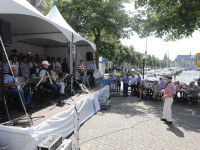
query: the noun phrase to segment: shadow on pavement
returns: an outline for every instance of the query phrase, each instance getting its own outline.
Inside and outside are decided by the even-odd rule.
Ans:
[[[129,97],[111,97],[112,102],[111,103],[111,107],[107,110],[101,110],[99,114],[97,115],[103,116],[107,114],[119,114],[124,117],[128,119],[133,117],[137,117],[140,116],[144,118],[154,117],[159,119],[162,115],[163,106],[163,102],[160,100],[155,101],[151,100],[141,100],[135,97],[127,96]],[[200,115],[200,112],[199,105],[188,106],[180,103],[176,103],[172,105],[172,114],[175,125],[176,123],[176,127],[173,127],[175,126],[169,128],[170,131],[177,131],[178,133],[177,135],[181,136],[180,132],[178,132],[178,127],[184,128],[184,130],[191,131],[200,132],[200,121],[199,117],[197,117],[189,115],[183,115],[179,113],[182,112],[190,114],[195,110],[195,114]]]
[[[173,125],[168,125],[167,131],[169,131],[173,133],[177,136],[181,138],[185,137],[184,134],[180,129]]]

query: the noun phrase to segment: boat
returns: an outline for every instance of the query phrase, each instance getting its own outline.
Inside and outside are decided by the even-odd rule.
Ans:
[[[193,79],[193,81],[197,81],[200,77],[200,75],[196,75]]]
[[[155,70],[149,70],[151,71],[147,71],[147,77],[152,77],[157,76],[157,72],[156,74]]]

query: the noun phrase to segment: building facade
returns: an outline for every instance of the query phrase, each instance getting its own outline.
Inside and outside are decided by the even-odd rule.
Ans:
[[[177,58],[176,56],[175,61],[196,61],[196,55],[177,55]]]

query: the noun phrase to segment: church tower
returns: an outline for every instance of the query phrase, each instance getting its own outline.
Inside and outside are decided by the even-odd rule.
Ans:
[[[190,52],[190,57],[191,55],[191,50]]]

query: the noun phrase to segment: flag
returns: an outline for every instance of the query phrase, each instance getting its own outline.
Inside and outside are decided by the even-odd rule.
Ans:
[[[56,0],[53,2],[53,6],[57,6],[56,1]]]

